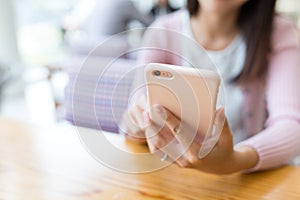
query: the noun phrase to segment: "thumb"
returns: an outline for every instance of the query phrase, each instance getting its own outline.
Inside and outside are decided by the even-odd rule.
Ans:
[[[222,132],[223,128],[227,125],[227,123],[225,115],[224,107],[221,107],[217,109],[215,115],[214,130],[213,129],[212,135],[216,135],[218,133]]]
[[[215,120],[215,124],[217,131],[221,131],[216,133],[219,134],[220,139],[219,137],[218,143],[223,144],[228,144],[232,145],[232,136],[233,138],[232,132],[229,126],[225,115],[224,109],[223,107],[219,109],[216,112]]]
[[[221,107],[217,109],[215,115],[215,124],[220,124],[224,123],[225,119],[225,114],[224,107]]]
[[[221,107],[215,111],[215,117],[213,127],[210,135],[206,135],[199,152],[198,157],[201,159],[207,156],[213,149],[217,143],[223,131],[222,132],[226,119],[224,109],[224,107]]]

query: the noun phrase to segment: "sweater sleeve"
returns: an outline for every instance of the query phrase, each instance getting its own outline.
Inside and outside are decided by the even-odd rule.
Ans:
[[[268,72],[266,82],[266,106],[268,114],[264,130],[252,137],[236,145],[239,146],[249,145],[257,151],[259,158],[257,165],[253,168],[245,171],[249,172],[277,167],[287,163],[294,157],[299,155],[300,149],[300,72],[300,53],[299,36],[295,27],[291,22],[286,19],[278,17],[274,27],[273,40],[273,50],[270,56]]]

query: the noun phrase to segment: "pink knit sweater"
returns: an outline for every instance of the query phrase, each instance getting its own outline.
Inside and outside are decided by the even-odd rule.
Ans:
[[[269,56],[269,61],[268,72],[264,80],[257,80],[242,86],[245,101],[242,113],[242,118],[245,129],[247,139],[236,145],[247,145],[253,147],[257,152],[259,156],[258,164],[252,169],[247,171],[255,171],[277,167],[287,163],[300,152],[300,52],[300,48],[299,39],[296,28],[291,21],[281,16],[276,16],[274,22],[274,28],[272,36],[272,42],[273,50]],[[168,31],[151,31],[149,28],[145,36],[148,50],[144,51],[140,58],[140,62],[145,63],[153,62],[179,65],[182,63],[179,57],[172,53],[166,53],[156,49],[173,49],[178,48],[178,41],[174,41]],[[179,11],[159,19],[150,27],[154,28],[165,29],[174,31],[179,34],[183,32],[183,11]],[[153,46],[156,50],[151,49]]]

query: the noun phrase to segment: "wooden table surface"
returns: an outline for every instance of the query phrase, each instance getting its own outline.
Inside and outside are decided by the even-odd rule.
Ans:
[[[24,200],[41,199],[56,199],[60,200],[71,199],[90,199],[137,200],[144,199],[151,200],[163,199],[167,200],[194,199],[273,199],[300,199],[300,168],[293,166],[288,166],[275,170],[247,175],[236,174],[224,176],[219,176],[202,173],[191,169],[182,169],[174,165],[152,173],[140,174],[128,174],[115,171],[102,166],[90,156],[81,144],[78,136],[74,127],[67,125],[38,126],[1,118],[0,120],[0,199],[20,199]],[[137,149],[142,147],[124,141],[121,137],[111,134],[119,144],[132,149]]]

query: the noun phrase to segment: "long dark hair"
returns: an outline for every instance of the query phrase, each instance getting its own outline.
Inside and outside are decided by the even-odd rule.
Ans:
[[[234,82],[243,82],[245,81],[263,77],[267,71],[268,61],[268,55],[271,50],[271,35],[273,26],[273,16],[274,18],[276,0],[248,0],[241,8],[238,19],[237,23],[242,35],[245,40],[247,48],[246,53],[246,57],[243,69],[239,75],[233,79]],[[187,0],[187,8],[191,16],[194,16],[198,14],[200,8],[198,0]]]

